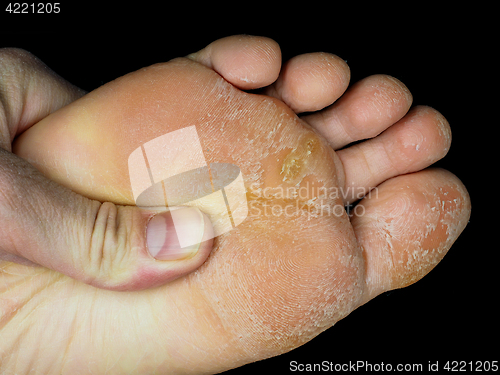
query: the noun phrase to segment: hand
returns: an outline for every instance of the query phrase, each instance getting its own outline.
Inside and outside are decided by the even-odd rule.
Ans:
[[[3,267],[4,300],[13,300],[1,335],[10,338],[0,344],[10,361],[1,361],[5,368],[23,363],[36,363],[40,371],[51,369],[56,373],[74,373],[83,368],[93,372],[126,373],[213,373],[278,354],[301,345],[383,291],[403,287],[420,279],[441,259],[467,223],[470,207],[468,195],[460,180],[447,171],[424,168],[445,155],[450,143],[450,129],[445,119],[434,109],[420,106],[408,112],[412,99],[404,84],[388,76],[372,76],[352,86],[343,96],[349,82],[349,71],[343,60],[330,54],[308,54],[294,58],[281,67],[278,44],[266,38],[232,37],[217,41],[187,59],[179,59],[130,74],[99,89],[41,121],[20,137],[14,149],[50,178],[85,195],[122,204],[134,203],[127,177],[127,156],[138,146],[169,131],[195,124],[207,150],[207,162],[230,162],[240,167],[247,182],[250,216],[234,230],[216,238],[210,259],[197,271],[161,287],[144,291],[118,293],[94,288],[47,270],[37,272],[15,264]],[[377,189],[357,204],[365,209],[349,219],[342,206],[350,201],[350,194],[372,187]],[[303,197],[280,196],[296,186],[304,188]],[[250,95],[235,88],[245,90],[262,88],[266,96]],[[55,344],[34,350],[33,340]],[[318,192],[319,187],[337,194],[323,198]],[[99,137],[81,137],[82,130],[97,133]],[[368,138],[372,139],[343,149],[347,143]],[[13,288],[20,283],[30,286],[20,293]],[[295,113],[320,111],[299,119]],[[41,138],[48,141],[36,148],[31,146]]]
[[[117,210],[113,204],[88,199],[71,191],[44,177],[31,165],[12,153],[12,140],[51,113],[83,96],[84,92],[68,83],[51,71],[40,61],[25,51],[12,49],[2,49],[0,53],[0,167],[0,260],[8,261],[26,265],[41,265],[97,287],[121,290],[134,290],[160,285],[196,269],[204,262],[212,248],[212,239],[181,249],[174,231],[169,230],[163,246],[153,249],[150,242],[156,237],[163,238],[166,227],[153,227],[154,223],[167,224],[172,228],[168,213],[159,213],[155,219],[151,219],[157,210],[141,210],[135,207],[123,207]],[[193,227],[193,231],[201,240],[203,233],[211,232],[211,224],[207,217],[195,209],[183,209],[185,224]],[[117,226],[119,222],[123,223],[119,233]],[[105,260],[99,254],[106,254]],[[39,142],[46,141],[40,137]]]

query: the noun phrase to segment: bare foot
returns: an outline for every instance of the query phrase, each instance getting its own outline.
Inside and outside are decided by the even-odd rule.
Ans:
[[[412,96],[403,84],[390,76],[371,76],[348,88],[349,70],[343,59],[324,53],[297,56],[281,67],[279,46],[269,39],[237,36],[216,41],[198,53],[137,71],[103,86],[41,121],[21,136],[13,149],[49,177],[90,198],[122,204],[134,204],[127,167],[128,154],[145,142],[172,131],[194,124],[203,143],[206,162],[231,163],[241,167],[247,190],[249,217],[235,229],[216,238],[214,249],[206,263],[194,273],[159,288],[137,292],[115,292],[97,289],[52,271],[1,262],[2,358],[0,368],[8,374],[14,366],[20,374],[35,366],[41,373],[213,373],[283,353],[308,341],[363,304],[386,290],[404,287],[419,280],[439,262],[466,225],[470,210],[468,194],[460,180],[446,170],[424,169],[445,155],[451,142],[450,126],[440,113],[429,107],[410,108]],[[350,219],[342,207],[371,190]],[[265,95],[252,95],[240,90],[263,88]],[[115,229],[126,233],[126,219]],[[127,206],[118,206],[118,210],[126,218]],[[297,113],[319,111],[298,119]],[[370,138],[353,146],[342,148],[352,142]]]

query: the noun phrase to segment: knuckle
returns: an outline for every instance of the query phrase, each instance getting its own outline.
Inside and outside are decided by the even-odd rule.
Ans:
[[[26,194],[26,189],[43,184],[38,171],[27,162],[5,150],[0,147],[0,213],[1,217],[7,217],[11,216],[13,212],[19,212],[22,208],[24,212],[32,212],[31,204],[37,201],[37,196],[32,188],[30,196]],[[24,209],[27,206],[31,209]]]
[[[3,65],[7,65],[9,64],[16,65],[20,62],[23,62],[35,60],[37,58],[31,53],[23,49],[17,48],[0,48],[0,63]]]
[[[25,109],[24,103],[26,99],[26,93],[28,89],[30,81],[36,73],[41,72],[47,69],[46,67],[39,59],[29,52],[18,48],[4,48],[0,50],[0,111],[4,112],[4,120],[0,113],[0,121],[4,121],[8,124],[14,125],[18,123],[22,114]],[[8,143],[9,139],[2,143]]]
[[[4,81],[8,79],[17,81],[22,80],[31,69],[35,68],[39,68],[44,65],[38,58],[31,53],[25,50],[17,48],[2,48],[0,51],[0,78]]]
[[[100,205],[96,215],[88,250],[83,261],[86,271],[87,283],[107,289],[120,289],[131,282],[133,273],[133,253],[130,241],[133,224],[133,217],[131,207],[119,207],[114,204],[109,202],[105,202]]]

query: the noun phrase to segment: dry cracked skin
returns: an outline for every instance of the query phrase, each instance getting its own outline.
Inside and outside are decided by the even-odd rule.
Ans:
[[[411,284],[423,277],[440,261],[467,223],[469,204],[467,193],[460,181],[448,172],[432,169],[387,180],[359,204],[364,212],[351,218],[345,212],[342,194],[347,173],[342,162],[324,138],[279,99],[240,91],[211,69],[189,59],[181,58],[139,70],[107,84],[47,117],[20,137],[14,150],[52,180],[92,199],[117,203],[120,211],[135,203],[130,186],[127,161],[130,153],[142,144],[171,131],[195,125],[208,163],[231,163],[241,168],[247,193],[249,212],[247,219],[233,230],[216,238],[209,259],[196,271],[160,287],[135,292],[101,290],[47,269],[4,263],[1,270],[2,348],[17,347],[28,364],[39,350],[48,362],[36,363],[41,370],[75,374],[110,369],[110,373],[211,373],[283,353],[308,341],[381,292]],[[404,146],[412,149],[408,152],[423,152],[426,142],[416,136],[403,139]]]

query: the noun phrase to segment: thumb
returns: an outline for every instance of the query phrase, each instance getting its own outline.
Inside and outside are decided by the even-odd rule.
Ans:
[[[160,285],[187,274],[196,269],[206,260],[212,248],[213,229],[208,217],[196,208],[176,207],[174,211],[160,211],[141,209],[134,206],[121,206],[107,202],[103,203],[83,197],[45,177],[29,163],[13,154],[0,148],[0,258],[27,260],[60,272],[80,281],[102,288],[116,290],[137,290]]]

